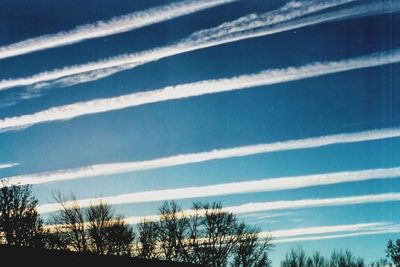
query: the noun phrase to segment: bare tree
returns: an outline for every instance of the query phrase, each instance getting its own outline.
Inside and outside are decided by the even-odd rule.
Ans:
[[[367,266],[362,258],[356,257],[348,250],[344,251],[338,250],[334,250],[331,254],[328,260],[323,257],[319,252],[314,252],[313,256],[307,256],[304,251],[300,246],[299,248],[291,250],[290,253],[286,254],[285,259],[281,263],[281,267],[300,267],[298,266],[314,267],[363,267]],[[381,260],[370,264],[371,267],[378,266],[389,266],[385,260]]]
[[[113,216],[111,211],[111,207],[102,202],[97,205],[91,205],[86,211],[88,224],[87,231],[89,239],[93,245],[94,248],[97,253],[102,255],[107,254],[107,246],[108,230],[111,225]]]
[[[199,202],[194,202],[192,209],[193,213],[189,217],[188,221],[189,233],[187,241],[187,248],[189,256],[189,262],[200,264],[203,260],[202,259],[203,252],[202,254],[202,233],[201,231],[203,219],[202,212],[202,204]]]
[[[330,259],[329,266],[332,267],[364,267],[365,265],[364,260],[361,258],[356,258],[349,250],[343,251],[345,252],[336,250],[332,252]]]
[[[328,267],[330,266],[330,262],[325,259],[319,252],[314,252],[312,256],[307,256],[304,250],[300,247],[299,247],[295,249],[291,249],[291,251],[290,252],[286,254],[285,259],[281,262],[281,266],[284,267],[297,267],[301,266],[310,267]]]
[[[328,264],[327,263],[326,259],[322,256],[321,256],[320,252],[316,251],[317,252],[314,252],[312,256],[308,258],[307,263],[307,267],[324,267]]]
[[[255,227],[248,226],[243,223],[239,225],[237,236],[238,234],[238,239],[233,251],[233,261],[231,265],[235,267],[242,267],[269,266],[272,264],[268,259],[268,253],[272,247],[271,241],[271,237],[267,236],[263,238],[260,237],[260,229]]]
[[[44,239],[45,247],[46,249],[59,250],[69,250],[69,245],[66,233],[61,231],[53,230],[48,230],[45,232]]]
[[[98,254],[107,255],[131,255],[133,243],[135,237],[134,232],[132,227],[126,223],[124,217],[120,216],[114,216],[111,206],[102,202],[90,205],[87,209],[82,209],[77,202],[74,195],[71,196],[72,201],[66,201],[64,197],[59,193],[55,193],[54,197],[59,204],[61,208],[58,214],[53,216],[53,221],[58,225],[56,235],[52,237],[56,245],[63,244],[61,241],[66,241],[68,247],[75,251],[82,252],[92,251]]]
[[[285,255],[285,259],[281,262],[281,267],[305,267],[307,262],[307,257],[304,250],[300,247],[296,249],[291,249],[291,251]]]
[[[81,252],[85,252],[89,251],[86,228],[85,225],[85,216],[84,211],[77,202],[75,195],[71,194],[71,201],[67,201],[60,192],[53,193],[53,197],[60,206],[59,214],[53,215],[53,221],[57,226],[58,235],[64,235],[66,241],[71,249],[75,251]],[[65,203],[69,203],[68,205]]]
[[[270,236],[260,239],[260,229],[250,227],[243,223],[239,223],[236,216],[232,213],[224,211],[220,203],[194,203],[193,208],[190,214],[185,214],[180,206],[174,200],[163,204],[159,210],[159,220],[155,222],[142,221],[139,225],[139,238],[138,251],[137,256],[148,258],[156,258],[184,262],[196,263],[208,266],[217,267],[227,266],[230,261],[232,266],[243,266],[254,267],[269,266],[268,252],[271,247]]]
[[[110,224],[106,229],[106,241],[107,255],[132,256],[133,244],[135,237],[134,231],[132,227],[126,223],[125,218],[121,216],[117,216],[111,220]]]
[[[205,214],[202,218],[201,228],[202,236],[201,234],[202,242],[200,247],[201,259],[201,264],[215,267],[226,266],[228,259],[238,240],[238,228],[236,216],[232,213],[223,211],[221,203],[206,203],[201,206]]]
[[[139,223],[138,228],[138,244],[136,245],[137,249],[137,253],[136,254],[138,257],[150,259],[155,259],[160,257],[158,249],[158,233],[159,227],[157,222],[143,220],[143,221]]]
[[[43,238],[44,234],[43,227],[43,223],[36,209],[38,202],[38,200],[32,195],[31,186],[27,185],[23,185],[19,186],[15,185],[10,185],[5,181],[3,181],[0,190],[0,231],[4,236],[6,243],[12,245],[39,247],[43,247]]]
[[[372,267],[391,267],[393,266],[386,258],[382,258],[380,259],[370,263],[369,266]]]
[[[269,256],[268,252],[264,252],[261,257],[254,265],[254,267],[272,267],[272,262],[269,258]]]
[[[169,260],[186,262],[190,262],[186,241],[188,237],[189,229],[189,222],[188,217],[184,215],[181,207],[177,205],[177,203],[173,201],[168,202],[164,202],[164,203],[159,210],[160,217],[159,226],[158,236],[160,243],[160,248],[162,252],[162,258]]]

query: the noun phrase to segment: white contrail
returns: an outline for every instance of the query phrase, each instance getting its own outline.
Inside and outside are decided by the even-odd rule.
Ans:
[[[361,142],[400,137],[400,128],[392,128],[390,129],[379,129],[360,132],[339,134],[322,136],[303,139],[298,139],[246,146],[214,150],[203,152],[188,154],[184,154],[144,161],[138,161],[118,163],[112,163],[92,165],[80,168],[30,174],[8,177],[10,184],[33,184],[31,185],[78,179],[90,177],[155,169],[160,168],[169,167],[215,160],[254,155],[264,153],[301,149],[306,149],[336,144]]]
[[[325,207],[340,206],[344,206],[365,204],[400,201],[400,193],[386,193],[382,194],[376,194],[356,196],[331,198],[315,199],[289,200],[285,201],[258,202],[242,204],[242,205],[224,207],[222,211],[231,212],[238,215],[261,212],[277,211],[295,209],[301,209]],[[131,216],[126,218],[127,222],[131,224],[138,224],[144,219],[147,221],[155,221],[159,220],[159,216],[154,214],[153,215],[139,216]],[[195,214],[192,209],[182,211],[184,214],[189,215]],[[39,211],[44,213],[48,212],[41,206],[39,206]],[[268,215],[267,218],[274,216],[275,215]],[[278,215],[282,217],[282,214]],[[200,211],[201,215],[202,211]]]
[[[206,80],[198,82],[166,87],[161,89],[129,94],[110,98],[98,99],[61,106],[55,107],[42,111],[26,115],[5,118],[0,120],[0,132],[21,129],[40,123],[62,120],[66,120],[81,116],[123,109],[147,104],[180,99],[204,95],[251,88],[281,83],[320,76],[357,69],[375,67],[400,62],[400,49],[390,51],[371,54],[354,58],[340,60],[327,62],[317,62],[298,67],[290,67],[282,69],[278,69],[266,70],[256,74],[245,75],[229,78],[210,80]]]
[[[386,202],[393,201],[400,201],[400,193],[385,193],[383,194],[377,194],[334,198],[312,199],[293,200],[283,201],[263,202],[253,203],[249,203],[237,206],[227,207],[224,210],[238,214],[271,211],[292,209],[313,208],[333,206],[342,206],[363,204],[376,203]]]
[[[8,58],[33,52],[68,45],[86,40],[107,36],[129,31],[179,17],[217,6],[233,2],[238,0],[189,0],[185,1],[177,2],[171,4],[152,8],[150,9],[112,18],[105,21],[98,21],[92,24],[80,25],[71,30],[42,36],[26,40],[16,43],[0,47],[0,59]]]
[[[249,32],[262,27],[271,27],[270,31],[273,33],[272,26],[281,22],[288,21],[329,8],[356,1],[358,0],[338,0],[336,1],[306,1],[302,2],[294,1],[290,1],[281,8],[274,11],[259,15],[255,14],[251,14],[240,18],[234,21],[224,23],[217,27],[198,31],[189,36],[189,37],[174,45],[133,54],[107,59],[106,63],[115,62],[119,66],[105,69],[98,69],[80,74],[71,75],[54,81],[40,83],[40,85],[33,85],[37,88],[46,88],[54,86],[65,87],[101,79],[122,71],[131,69],[149,62],[175,55],[226,43],[238,41],[243,39],[252,38],[253,33]],[[100,67],[101,65],[89,63],[84,66]],[[132,61],[136,63],[119,65],[127,60]],[[261,35],[266,35],[268,31],[263,30]],[[37,76],[35,77],[41,77],[41,73]],[[240,35],[239,37],[233,35]],[[118,62],[122,59],[124,61]]]
[[[400,233],[400,225],[392,223],[386,222],[375,222],[373,223],[365,223],[344,225],[324,226],[292,229],[284,230],[280,230],[268,232],[264,232],[260,233],[260,237],[273,237],[273,243],[283,243],[300,242],[316,240],[331,239],[350,237],[368,235],[372,235],[394,233]]]
[[[337,11],[324,14],[325,20],[321,20],[321,15],[313,15],[330,8],[342,6],[359,0],[347,0],[331,1],[327,1],[293,1],[289,2],[282,7],[276,10],[261,14],[250,14],[230,22],[226,22],[216,27],[202,30],[192,34],[186,41],[194,43],[199,43],[212,40],[219,40],[225,43],[224,39],[228,38],[227,42],[238,41],[235,39],[230,39],[236,34],[244,35],[245,39],[266,35],[325,22],[329,22],[333,19],[346,18],[356,15],[363,14],[369,14],[383,11],[378,11],[377,7],[382,8],[382,3],[377,2],[367,5],[361,5],[356,7],[352,7]],[[240,41],[243,37],[236,36]],[[307,17],[309,14],[314,16]],[[253,30],[253,34],[249,33]],[[243,33],[247,33],[245,36]]]
[[[45,85],[47,81],[55,80],[68,77],[58,83],[68,85],[91,81],[104,76],[89,73],[100,71],[104,69],[127,65],[129,66],[120,67],[119,71],[128,69],[153,61],[187,52],[219,45],[233,42],[277,33],[317,24],[327,22],[359,16],[381,13],[394,12],[400,10],[400,3],[389,1],[380,1],[364,5],[357,6],[342,10],[330,12],[320,15],[302,17],[305,15],[314,13],[330,7],[339,6],[354,0],[341,0],[339,1],[324,1],[315,5],[310,5],[305,2],[298,6],[295,5],[291,7],[285,6],[277,11],[272,12],[260,15],[250,15],[229,23],[224,24],[214,28],[200,31],[173,45],[132,54],[127,54],[81,65],[78,65],[41,73],[26,78],[8,79],[0,81],[0,90],[5,90],[14,87],[32,85],[38,83]],[[87,78],[82,79],[82,74],[89,72]],[[249,26],[241,26],[242,21],[246,22]]]
[[[10,168],[16,166],[20,164],[18,163],[1,163],[0,161],[0,169]]]
[[[298,228],[283,230],[276,230],[268,233],[277,238],[292,237],[308,235],[325,234],[329,233],[342,232],[354,232],[368,230],[377,230],[383,227],[392,226],[387,222],[375,222],[371,223],[367,223],[353,224],[344,225],[324,226],[310,227],[302,228]]]
[[[288,243],[310,241],[329,239],[345,238],[358,236],[375,235],[393,233],[400,233],[400,224],[396,224],[392,222],[372,222],[368,223],[362,223],[341,225],[321,226],[299,228],[295,228],[260,232],[259,235],[260,239],[273,237],[272,243],[276,244],[283,243]],[[63,226],[59,225],[46,225],[45,227],[50,230]],[[136,221],[133,223],[137,223],[141,221]]]
[[[223,207],[222,211],[231,212],[237,215],[269,211],[277,211],[295,209],[301,209],[321,207],[342,206],[387,202],[400,201],[400,193],[386,193],[382,194],[377,194],[334,198],[314,199],[291,200],[287,201],[280,201],[262,202],[250,203],[234,206]],[[144,220],[149,221],[157,221],[160,219],[159,215],[153,214],[154,215],[136,216],[131,216],[124,219],[129,224],[138,224]],[[181,212],[187,216],[194,215],[195,213],[193,209],[188,209]],[[42,213],[53,212],[47,210],[42,206],[38,206],[38,211]],[[276,214],[271,215],[264,215],[263,218],[271,218],[276,216]],[[200,215],[204,215],[204,210],[197,211]],[[278,216],[286,215],[288,213],[280,213]],[[49,228],[55,228],[55,225],[50,225]]]
[[[34,84],[31,88],[29,88],[25,94],[28,96],[33,95],[34,97],[44,89],[54,86],[58,86],[62,87],[75,85],[104,78],[125,70],[131,69],[137,66],[144,64],[143,62],[137,63],[127,64],[115,67],[100,69],[95,71],[85,72],[84,73],[71,76],[66,76],[68,77],[58,79],[50,82],[42,82]]]
[[[400,225],[395,225],[391,227],[386,228],[388,229],[376,230],[363,231],[352,233],[337,234],[325,235],[315,235],[291,238],[282,238],[274,240],[273,239],[273,243],[277,244],[280,243],[291,243],[298,242],[313,241],[331,239],[347,238],[351,237],[362,236],[377,235],[393,233],[400,233]]]
[[[385,179],[396,178],[400,176],[400,167],[395,168],[377,169],[317,174],[313,175],[295,176],[272,178],[239,182],[225,183],[205,186],[177,188],[149,191],[137,192],[118,195],[99,198],[82,199],[78,200],[78,204],[82,207],[88,207],[92,203],[103,201],[111,205],[141,203],[155,201],[175,200],[184,199],[207,197],[258,192],[264,192],[304,188],[309,187],[361,181],[376,179]],[[55,203],[40,205],[37,210],[42,213],[56,211],[59,209],[59,205]],[[283,202],[277,202],[276,205],[283,207],[290,204]],[[67,206],[72,204],[72,202],[66,202]],[[312,206],[312,202],[307,204]]]

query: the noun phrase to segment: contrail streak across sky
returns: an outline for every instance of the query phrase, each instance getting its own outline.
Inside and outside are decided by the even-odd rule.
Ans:
[[[81,116],[112,111],[153,103],[181,99],[198,96],[245,89],[282,83],[321,76],[336,73],[391,64],[400,62],[400,50],[394,50],[381,53],[376,53],[358,57],[336,61],[324,62],[317,62],[298,67],[290,67],[282,69],[278,69],[266,70],[256,74],[243,75],[230,78],[211,80],[206,80],[197,82],[166,87],[161,89],[124,95],[110,98],[98,99],[61,106],[54,107],[43,111],[25,115],[0,119],[0,132],[15,130],[28,127],[36,124],[60,120],[66,120]]]
[[[240,157],[273,152],[301,149],[306,149],[336,144],[371,141],[391,138],[400,137],[400,128],[392,128],[394,129],[369,130],[369,131],[322,136],[303,139],[281,141],[276,142],[224,149],[220,149],[197,153],[189,154],[184,154],[162,158],[152,160],[118,163],[98,164],[74,169],[70,169],[32,174],[22,175],[7,178],[10,184],[40,184],[52,182],[58,182],[89,177],[147,170],[203,162],[213,160]]]
[[[400,10],[400,3],[389,1],[377,1],[369,4],[361,5],[317,15],[303,16],[308,14],[312,14],[331,7],[340,6],[353,0],[342,0],[340,1],[324,1],[315,6],[304,4],[290,8],[286,6],[275,11],[260,15],[250,15],[229,23],[225,23],[215,28],[208,29],[197,32],[177,43],[171,46],[161,47],[136,53],[122,55],[90,63],[62,68],[37,74],[30,77],[22,78],[8,79],[0,81],[0,90],[5,90],[13,87],[33,85],[39,83],[39,87],[46,86],[47,81],[62,79],[61,81],[55,81],[56,84],[72,85],[93,80],[111,75],[119,71],[130,69],[149,62],[176,55],[196,50],[256,37],[264,36],[295,29],[327,22],[350,18],[357,16],[364,16],[388,12],[396,12]],[[111,72],[107,74],[102,69],[114,68]],[[240,24],[244,21],[245,26]]]
[[[237,194],[286,190],[296,189],[309,187],[370,180],[375,179],[387,179],[400,177],[400,167],[395,168],[362,170],[358,171],[338,172],[299,176],[281,177],[247,181],[211,185],[194,187],[188,187],[148,191],[130,193],[99,198],[80,199],[76,202],[82,207],[87,207],[94,203],[103,201],[111,205],[138,203],[196,198]],[[50,212],[57,211],[60,206],[56,203],[42,205],[38,208],[39,212]],[[66,202],[65,206],[73,205],[75,202]]]
[[[238,0],[189,0],[185,1],[177,2],[171,4],[152,8],[118,17],[114,17],[105,21],[98,21],[92,24],[80,25],[71,30],[37,37],[8,45],[0,47],[0,59],[12,57],[47,49],[68,45],[86,40],[108,36],[129,31],[182,16],[186,15],[206,9],[233,2]]]

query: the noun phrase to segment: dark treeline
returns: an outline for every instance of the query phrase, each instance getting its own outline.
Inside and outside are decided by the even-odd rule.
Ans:
[[[355,257],[350,250],[335,250],[331,253],[329,257],[324,257],[317,251],[310,255],[307,255],[305,251],[300,247],[295,249],[291,249],[291,251],[285,255],[285,259],[281,263],[281,267],[368,267],[366,266],[375,267],[379,267],[398,266],[398,262],[395,265],[389,262],[387,258],[383,258],[369,264],[369,265],[364,262],[363,258]]]
[[[8,185],[4,181],[0,193],[0,244],[81,252],[89,252],[104,255],[112,255],[131,256],[149,259],[156,259],[199,264],[216,267],[232,266],[255,267],[272,266],[269,255],[273,247],[271,236],[261,235],[259,228],[247,224],[239,220],[235,214],[224,211],[221,203],[194,203],[190,213],[184,213],[181,207],[174,201],[166,202],[159,208],[157,220],[142,220],[135,228],[122,216],[116,215],[110,205],[106,203],[97,203],[85,208],[80,207],[73,195],[67,199],[60,193],[55,193],[54,198],[60,206],[59,212],[53,214],[46,225],[36,210],[38,201],[32,194],[31,187],[27,185],[22,186]],[[308,256],[302,248],[291,250],[279,264],[283,267],[374,267],[393,266],[400,267],[400,238],[394,242],[389,240],[386,250],[387,257],[367,265],[362,258],[355,257],[350,251],[333,251],[329,257],[323,257],[318,251]]]

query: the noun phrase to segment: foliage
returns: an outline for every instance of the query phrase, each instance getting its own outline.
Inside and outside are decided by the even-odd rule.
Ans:
[[[36,209],[38,201],[32,194],[31,186],[27,185],[8,185],[6,181],[3,181],[0,190],[0,232],[4,237],[6,243],[10,245],[28,246],[35,247],[44,247],[44,236],[43,223]]]
[[[396,267],[400,267],[400,239],[398,239],[394,242],[391,240],[388,241],[387,248],[387,256],[390,257],[393,263]]]

